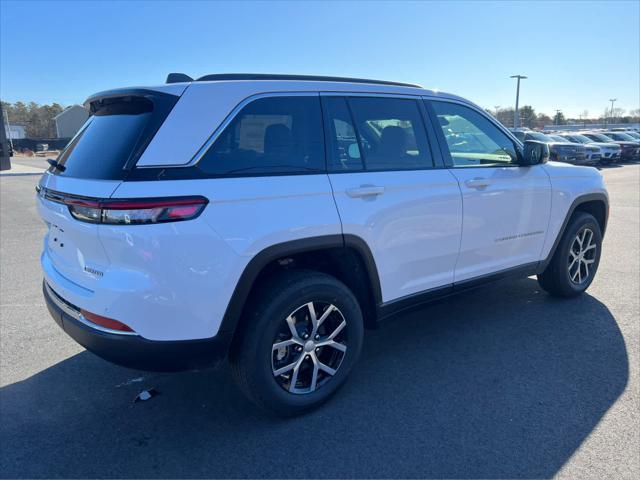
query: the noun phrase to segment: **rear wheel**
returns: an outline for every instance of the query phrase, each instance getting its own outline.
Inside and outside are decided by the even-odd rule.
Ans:
[[[285,273],[271,280],[250,307],[251,311],[243,321],[239,339],[234,346],[231,357],[232,370],[239,386],[250,399],[260,407],[281,415],[295,415],[318,406],[327,400],[343,383],[359,355],[362,343],[363,331],[362,315],[356,298],[346,286],[331,276],[316,272],[299,270]]]
[[[586,290],[593,280],[599,264],[602,241],[602,234],[599,224],[592,215],[579,211],[572,219],[563,236],[550,263],[542,274],[537,276],[541,287],[549,293],[556,296],[569,297],[580,294]]]

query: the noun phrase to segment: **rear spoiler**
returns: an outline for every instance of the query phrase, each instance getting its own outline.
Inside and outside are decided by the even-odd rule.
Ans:
[[[99,92],[87,98],[83,104],[92,114],[98,109],[102,100],[114,98],[139,97],[143,97],[155,102],[160,99],[171,100],[174,102],[179,98],[186,88],[186,86],[176,85],[164,85],[159,87],[147,88],[121,88]]]

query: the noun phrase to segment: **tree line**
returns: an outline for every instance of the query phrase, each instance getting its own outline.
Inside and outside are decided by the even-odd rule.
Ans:
[[[620,108],[614,108],[613,113],[608,109],[600,116],[593,118],[589,116],[589,112],[585,110],[580,114],[578,118],[566,118],[561,111],[557,111],[553,117],[543,113],[536,113],[532,106],[526,105],[519,108],[520,126],[535,129],[541,129],[546,125],[557,124],[555,125],[578,124],[582,124],[587,125],[597,123],[640,123],[640,109],[632,110],[628,112]],[[501,108],[497,107],[494,109],[487,109],[485,110],[507,127],[514,127],[514,108]]]
[[[56,138],[56,131],[54,117],[64,110],[63,106],[57,103],[41,105],[34,102],[25,103],[21,102],[10,103],[2,102],[2,106],[5,111],[10,124],[25,125],[26,137],[35,139],[44,138]],[[616,123],[640,123],[640,109],[631,110],[625,116],[625,110],[615,107],[612,115],[609,109],[597,118],[590,118],[586,110],[577,118],[566,118],[560,110],[553,118],[543,113],[536,113],[532,106],[525,105],[519,109],[520,119],[520,126],[535,129],[542,129],[545,125],[556,124],[560,125],[569,124],[581,124],[604,123],[605,118],[608,122],[613,115]],[[498,108],[485,110],[507,127],[514,127],[514,108]]]
[[[49,105],[41,105],[34,102],[30,102],[26,104],[22,102],[9,103],[2,101],[2,107],[10,125],[25,125],[26,137],[35,139],[44,138],[55,138],[57,135],[54,117],[64,110],[63,106],[57,103],[53,103]]]

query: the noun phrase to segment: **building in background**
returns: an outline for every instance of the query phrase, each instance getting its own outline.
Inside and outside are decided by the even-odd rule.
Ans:
[[[67,108],[57,115],[54,118],[56,125],[57,138],[72,138],[75,134],[86,121],[89,116],[89,111],[80,105],[74,105]]]
[[[22,139],[26,138],[26,128],[24,125],[14,124],[5,124],[5,134],[7,139],[14,140]]]

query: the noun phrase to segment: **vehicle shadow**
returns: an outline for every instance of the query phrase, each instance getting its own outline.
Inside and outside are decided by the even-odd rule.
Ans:
[[[618,162],[610,164],[598,164],[597,167],[599,169],[604,169],[621,168],[627,165],[633,165],[640,164],[640,160],[626,160],[623,162]]]
[[[2,477],[238,477],[497,478],[548,478],[558,472],[625,389],[628,378],[628,359],[621,332],[607,307],[589,294],[572,300],[557,300],[540,291],[534,279],[499,283],[433,304],[391,321],[378,330],[367,332],[361,360],[344,388],[325,407],[301,417],[284,421],[259,412],[238,393],[226,370],[168,375],[142,373],[113,366],[84,351],[25,380],[0,389]],[[146,402],[131,402],[140,389],[154,387],[162,393]]]
[[[623,167],[623,165],[619,163],[611,163],[609,164],[597,164],[596,167],[598,170],[607,169],[619,168]]]

